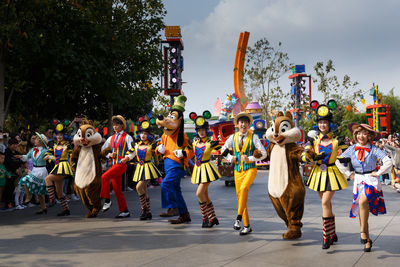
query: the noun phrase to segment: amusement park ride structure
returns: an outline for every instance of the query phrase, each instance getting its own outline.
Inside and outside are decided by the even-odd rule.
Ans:
[[[378,89],[378,85],[373,84],[372,88],[370,90],[370,94],[373,98],[373,105],[368,105],[366,111],[367,123],[376,131],[380,132],[383,137],[387,137],[391,132],[391,128],[390,119],[391,121],[390,112],[390,106],[386,104],[382,104],[382,96]]]

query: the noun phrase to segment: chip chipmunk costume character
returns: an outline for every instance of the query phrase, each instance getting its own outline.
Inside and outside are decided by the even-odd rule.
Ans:
[[[188,115],[195,123],[196,136],[192,144],[187,147],[194,152],[195,158],[195,163],[192,175],[191,182],[198,185],[196,195],[199,201],[200,208],[202,215],[202,228],[210,228],[219,223],[215,213],[213,204],[208,193],[208,188],[211,182],[218,180],[221,176],[216,168],[210,160],[211,152],[220,148],[218,140],[212,141],[210,137],[213,133],[209,131],[209,123],[205,120],[211,118],[211,113],[208,111],[204,111],[202,116],[197,116],[196,112],[192,112]]]
[[[313,128],[317,130],[317,136],[308,137],[309,142],[305,148],[306,151],[312,151],[318,154],[317,158],[312,160],[307,157],[302,157],[303,162],[315,161],[316,163],[311,171],[306,184],[311,190],[318,192],[321,201],[322,211],[322,249],[329,249],[331,245],[339,241],[336,233],[335,218],[331,201],[336,191],[347,188],[348,184],[344,176],[335,165],[335,163],[338,153],[341,149],[346,147],[343,142],[344,138],[336,138],[333,133],[337,126],[333,124],[333,116],[332,111],[336,108],[337,104],[335,100],[331,99],[325,104],[320,104],[314,99],[310,104],[311,108],[316,111],[316,126]]]
[[[102,169],[101,164],[101,147],[102,137],[95,129],[92,121],[83,120],[77,132],[74,136],[73,139],[75,147],[71,156],[71,164],[74,169],[75,167],[75,192],[89,211],[86,215],[86,218],[93,218],[97,216],[102,207],[101,197],[100,199]]]
[[[188,145],[188,138],[184,132],[184,126],[183,113],[185,110],[185,102],[187,99],[185,96],[181,95],[174,98],[174,103],[167,117],[159,116],[156,121],[157,125],[163,128],[164,134],[162,135],[160,144],[158,145],[156,153],[163,155],[164,162],[165,176],[161,184],[161,201],[162,207],[169,210],[165,213],[161,213],[160,217],[171,217],[179,214],[178,219],[168,221],[172,224],[179,224],[192,221],[182,194],[180,184],[181,180],[185,175],[185,166],[188,166],[188,156],[185,150]]]
[[[239,131],[229,137],[221,149],[222,155],[229,161],[235,164],[234,175],[236,192],[238,203],[238,207],[237,216],[233,226],[234,230],[240,230],[239,235],[246,235],[252,232],[250,225],[247,206],[248,192],[250,187],[257,175],[256,161],[263,160],[266,156],[266,152],[257,135],[253,133],[250,129],[253,119],[251,115],[245,112],[241,112],[235,116],[234,123]],[[229,154],[229,149],[233,149],[233,155]],[[241,222],[243,218],[243,228],[241,228]]]
[[[301,221],[304,210],[305,189],[299,169],[299,163],[303,149],[295,143],[301,139],[301,132],[299,128],[295,127],[291,113],[288,111],[284,114],[280,111],[273,122],[270,128],[267,129],[266,136],[270,143],[267,149],[267,160],[270,159],[270,169],[268,183],[268,193],[274,207],[278,215],[285,223],[289,230],[282,235],[283,239],[295,239],[300,238],[302,234],[301,229],[302,225]],[[309,154],[313,154],[310,150]]]
[[[146,120],[139,118],[140,124],[138,131],[140,136],[140,140],[136,142],[135,146],[127,153],[137,157],[137,162],[134,174],[133,175],[133,181],[137,183],[136,187],[137,195],[138,193],[141,209],[140,220],[151,220],[152,218],[150,199],[147,188],[148,188],[148,182],[154,179],[157,179],[162,176],[161,172],[157,168],[152,161],[152,159],[155,155],[155,149],[157,144],[153,142],[152,125],[155,124],[155,119]]]

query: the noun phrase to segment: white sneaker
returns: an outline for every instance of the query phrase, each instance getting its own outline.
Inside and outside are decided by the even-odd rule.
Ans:
[[[236,230],[240,230],[241,228],[241,221],[239,220],[235,220],[235,222],[233,226],[233,229]]]
[[[252,232],[252,231],[251,227],[245,227],[240,231],[240,235],[246,235]]]
[[[18,205],[14,208],[17,210],[21,210],[25,208],[21,205]]]
[[[31,207],[35,207],[36,205],[32,203],[28,203],[28,205],[26,206]]]
[[[115,218],[125,218],[130,217],[130,215],[129,211],[125,212],[122,212],[118,214]]]
[[[74,193],[71,198],[72,200],[76,201],[80,200],[79,196],[78,198]]]
[[[127,187],[127,191],[134,191],[134,189],[133,189],[128,186]]]
[[[112,201],[111,201],[107,203],[105,202],[103,205],[102,211],[105,212],[111,207],[112,203]]]

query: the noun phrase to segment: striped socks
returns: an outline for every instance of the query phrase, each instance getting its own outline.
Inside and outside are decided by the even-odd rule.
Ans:
[[[216,215],[214,209],[213,203],[211,201],[207,206],[207,212],[208,218],[210,223],[214,221],[216,219]]]
[[[55,193],[54,186],[52,185],[50,186],[46,186],[48,192],[49,198],[50,203],[54,203],[55,199]]]
[[[202,216],[202,220],[203,224],[207,222],[208,217],[207,210],[207,202],[200,203],[199,201],[199,203]]]

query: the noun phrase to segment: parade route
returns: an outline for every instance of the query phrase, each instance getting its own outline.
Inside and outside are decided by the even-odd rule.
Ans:
[[[191,184],[188,176],[182,182],[182,189],[192,220],[190,224],[172,225],[167,222],[167,218],[160,218],[160,187],[149,188],[154,219],[150,221],[140,221],[138,196],[135,191],[124,192],[132,217],[123,220],[113,219],[118,212],[115,196],[112,196],[113,205],[110,210],[94,219],[84,219],[86,210],[80,201],[70,201],[71,216],[60,218],[55,215],[62,209],[58,205],[49,209],[48,214],[43,216],[34,214],[39,207],[0,213],[0,266],[188,266],[359,266],[397,266],[400,258],[400,207],[399,203],[400,195],[390,186],[383,186],[384,196],[388,213],[382,216],[370,216],[370,230],[373,247],[371,253],[364,253],[360,240],[358,219],[352,219],[348,217],[352,199],[352,181],[347,189],[337,192],[333,199],[333,207],[336,217],[336,225],[339,242],[326,251],[321,249],[322,228],[320,201],[317,193],[307,189],[303,225],[303,237],[294,241],[285,241],[280,237],[285,230],[285,224],[277,215],[267,194],[268,171],[261,170],[250,189],[248,202],[250,221],[253,233],[242,237],[232,227],[236,214],[237,205],[234,186],[226,187],[223,181],[211,183],[210,192],[220,224],[210,229],[202,229],[200,211],[195,194],[196,186]]]

